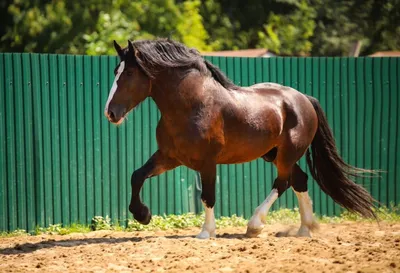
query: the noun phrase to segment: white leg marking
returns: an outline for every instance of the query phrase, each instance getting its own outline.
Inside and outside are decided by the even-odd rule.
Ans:
[[[104,112],[107,117],[108,117],[108,110],[109,104],[111,101],[116,91],[118,86],[117,87],[117,82],[120,76],[124,70],[125,66],[125,62],[123,60],[120,64],[112,86],[109,95],[108,100],[107,100]]]
[[[204,202],[202,202],[205,209],[205,221],[202,227],[202,230],[197,236],[198,239],[207,239],[211,237],[216,237],[216,233],[215,232],[216,228],[214,212],[214,208],[208,208]]]
[[[271,192],[262,204],[256,208],[254,213],[249,222],[248,223],[247,235],[251,237],[253,237],[259,234],[263,228],[266,221],[266,217],[269,210],[272,205],[276,200],[278,197],[278,190],[273,188]]]
[[[299,230],[297,234],[298,236],[307,237],[311,237],[311,235],[310,230],[311,230],[318,227],[318,225],[314,218],[313,214],[313,210],[311,198],[309,196],[308,192],[300,192],[294,191],[298,199],[299,206],[301,219],[301,225]]]

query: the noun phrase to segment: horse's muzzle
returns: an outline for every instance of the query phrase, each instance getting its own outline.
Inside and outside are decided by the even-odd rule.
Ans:
[[[126,112],[126,108],[120,105],[110,105],[106,111],[105,115],[106,115],[110,122],[114,123],[119,124],[122,122]]]

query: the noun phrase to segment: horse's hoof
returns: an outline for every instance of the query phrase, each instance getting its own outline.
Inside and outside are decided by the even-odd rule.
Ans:
[[[195,237],[198,239],[204,239],[215,238],[216,236],[215,231],[213,232],[208,232],[207,230],[203,230]]]
[[[141,206],[137,208],[131,208],[131,206],[130,205],[129,209],[133,215],[135,220],[137,220],[140,224],[147,225],[148,225],[151,220],[152,216],[150,211],[148,207],[144,205]]]
[[[296,235],[296,237],[312,238],[310,237],[312,237],[310,232],[308,231],[298,231]]]
[[[252,227],[247,227],[247,230],[245,236],[250,238],[254,238],[258,236],[261,233],[262,229],[250,228]]]
[[[310,226],[311,227],[309,227],[311,231],[318,231],[320,228],[319,224],[315,219]]]
[[[305,226],[301,226],[298,231],[296,235],[298,237],[306,237],[310,238],[312,237],[310,231],[310,229],[309,228]]]
[[[135,218],[140,224],[147,225],[150,223],[152,216],[150,212],[149,212],[142,221],[142,219],[139,219]]]

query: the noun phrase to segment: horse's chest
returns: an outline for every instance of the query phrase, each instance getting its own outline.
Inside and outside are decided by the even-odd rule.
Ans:
[[[157,129],[157,140],[160,149],[165,151],[172,157],[176,158],[183,164],[189,167],[195,168],[199,165],[201,165],[203,160],[215,157],[223,144],[224,140],[223,137],[223,133],[219,126],[218,122],[210,123],[192,122],[181,123],[181,124],[176,123],[174,127],[172,124],[160,124]]]

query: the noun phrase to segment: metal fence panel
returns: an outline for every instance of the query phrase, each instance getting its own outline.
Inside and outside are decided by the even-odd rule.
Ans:
[[[117,62],[117,57],[102,56],[98,57],[63,55],[0,53],[0,231],[20,229],[32,230],[37,226],[47,226],[57,223],[79,223],[88,224],[95,215],[109,216],[115,221],[123,222],[132,217],[127,209],[130,199],[130,174],[145,162],[157,148],[155,130],[160,114],[154,103],[148,99],[135,109],[124,124],[118,127],[111,125],[102,114],[114,76],[112,72]],[[369,190],[375,198],[385,205],[400,203],[399,169],[400,165],[399,120],[400,58],[255,58],[205,57],[224,71],[236,84],[245,86],[260,82],[276,82],[290,86],[319,99],[333,130],[340,153],[346,161],[359,167],[386,170],[379,179],[364,178],[357,181]],[[272,164],[259,160],[244,164],[218,166],[216,194],[217,198],[215,211],[217,216],[235,214],[250,217],[255,207],[262,202],[270,190],[277,173]],[[184,167],[179,168],[151,179],[145,183],[141,196],[155,214],[177,214],[201,211],[199,178],[197,173]],[[326,215],[337,215],[341,210],[311,179],[309,186],[316,213]],[[288,190],[272,208],[294,208],[298,204],[292,191]],[[306,164],[303,158],[299,164],[306,171]]]

